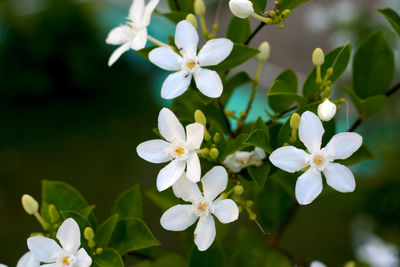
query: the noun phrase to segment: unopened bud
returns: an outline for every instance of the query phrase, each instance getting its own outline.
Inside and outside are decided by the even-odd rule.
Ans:
[[[254,221],[258,218],[257,217],[255,213],[251,213],[249,216],[249,219],[253,221]]]
[[[253,206],[254,202],[251,200],[247,200],[246,202],[246,206],[249,207]]]
[[[357,266],[355,261],[350,261],[346,263],[345,263],[343,267],[356,267]]]
[[[291,10],[287,9],[286,9],[280,14],[285,18],[286,18],[291,14]]]
[[[234,16],[244,19],[247,18],[254,13],[253,3],[251,1],[247,0],[230,0],[229,3],[229,7]]]
[[[270,55],[270,46],[268,42],[266,41],[265,41],[259,46],[258,50],[260,51],[258,55],[257,54],[257,59],[262,62],[264,62],[268,60]]]
[[[194,11],[196,15],[200,16],[204,16],[206,12],[206,8],[205,4],[203,0],[195,0],[194,3]]]
[[[331,66],[330,68],[327,69],[326,74],[328,78],[333,74],[334,70]]]
[[[325,99],[325,101],[318,106],[318,114],[319,118],[323,121],[329,121],[335,116],[337,108],[335,104],[330,101],[329,99]]]
[[[215,159],[214,160],[218,158],[219,154],[219,150],[216,148],[212,148],[209,153],[209,157],[210,155],[211,159]]]
[[[298,113],[293,113],[290,119],[290,126],[292,129],[296,129],[297,130],[299,126],[300,122],[300,117]]]
[[[48,210],[51,222],[54,223],[58,222],[60,218],[60,215],[56,208],[54,204],[50,204],[48,208]]]
[[[234,193],[237,195],[242,195],[244,191],[244,190],[243,186],[239,185],[236,185],[234,188]]]
[[[221,134],[218,132],[214,135],[213,140],[215,143],[219,143],[221,139]]]
[[[273,10],[269,12],[269,16],[273,18],[276,17],[276,12]]]
[[[283,29],[285,27],[283,23],[278,23],[278,27],[281,29]]]
[[[89,240],[87,241],[93,240],[94,236],[94,232],[92,228],[90,227],[86,227],[84,230],[84,236],[86,240]]]
[[[233,111],[227,109],[225,110],[224,111],[224,112],[227,117],[236,118],[236,116]]]
[[[196,17],[192,14],[191,13],[186,16],[186,21],[190,22],[194,27],[195,28],[197,28],[198,25]]]
[[[25,211],[30,215],[32,215],[38,212],[39,208],[39,205],[37,201],[31,196],[27,194],[24,194],[22,197],[22,205]]]
[[[201,125],[206,126],[207,121],[205,116],[203,112],[200,110],[196,110],[194,114],[195,121],[198,123],[203,124]]]
[[[315,66],[320,66],[324,64],[325,56],[321,48],[316,48],[313,53],[312,56],[312,61]]]
[[[266,18],[266,24],[272,24],[273,22],[274,21],[270,18]]]
[[[97,248],[96,250],[96,254],[99,255],[103,253],[103,248]]]

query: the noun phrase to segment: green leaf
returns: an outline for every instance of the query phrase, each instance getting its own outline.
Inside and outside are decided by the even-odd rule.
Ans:
[[[154,236],[144,222],[139,218],[127,218],[119,221],[115,229],[111,239],[111,246],[117,250],[121,254],[119,255],[124,255],[128,252],[142,249],[160,245],[160,243]]]
[[[378,9],[377,11],[383,15],[387,19],[394,29],[398,34],[400,37],[400,17],[393,9],[389,8],[384,8],[386,9]]]
[[[257,130],[253,131],[243,143],[244,144],[262,148],[265,151],[269,154],[272,153],[272,149],[269,142],[268,138],[264,131],[260,129],[255,129]]]
[[[174,11],[181,11],[185,13],[194,13],[194,9],[193,11],[194,5],[194,1],[182,0],[168,0],[168,4],[171,10]],[[178,6],[175,4],[178,3]],[[178,8],[179,5],[179,10]]]
[[[247,134],[241,134],[238,136],[233,140],[229,142],[223,154],[222,158],[224,159],[229,155],[237,151],[242,150],[247,147],[250,146],[244,143],[248,138],[250,136]]]
[[[260,13],[264,13],[265,9],[267,5],[267,0],[252,0],[253,4],[253,9],[254,7],[255,12]]]
[[[357,96],[355,92],[348,88],[344,88],[349,95],[354,105],[360,114],[363,119],[364,119],[379,111],[386,105],[388,99],[389,98],[384,95],[377,95],[370,97],[366,99],[361,99]]]
[[[258,49],[251,48],[245,45],[237,43],[235,43],[232,51],[230,55],[223,62],[218,65],[214,67],[209,67],[217,71],[223,71],[230,70],[244,63],[255,56],[259,53]]]
[[[264,186],[270,171],[270,166],[268,165],[263,165],[259,167],[252,166],[247,168],[249,174],[255,183],[258,189],[261,190]]]
[[[223,105],[224,104],[225,105],[228,101],[230,97],[234,90],[235,89],[245,84],[252,82],[252,80],[250,76],[245,72],[239,72],[227,80],[224,85],[224,89],[220,99]]]
[[[351,54],[351,45],[345,45],[347,46],[338,47],[332,50],[326,54],[324,63],[321,67],[321,73],[322,77],[324,77],[328,68],[332,67],[334,70],[333,74],[330,76],[329,80],[333,83],[341,76],[346,69],[350,60]],[[319,88],[316,83],[316,68],[314,67],[312,71],[308,76],[303,86],[303,96],[308,99],[312,98],[316,96],[320,93]]]
[[[353,63],[353,81],[355,93],[361,98],[366,98],[380,94],[384,94],[388,91],[394,74],[394,56],[392,51],[389,47],[384,37],[383,32],[380,31],[372,34],[362,41],[356,52]]]
[[[279,0],[277,6],[279,9],[283,11],[283,10],[288,9],[292,10],[298,6],[308,1],[309,0]]]
[[[151,51],[152,50],[158,47],[156,46],[151,46],[147,47],[137,51],[135,52],[147,60],[149,60],[148,55]]]
[[[111,248],[107,248],[98,256],[94,258],[92,266],[95,267],[124,267],[124,264],[118,252]]]
[[[171,190],[165,190],[161,192],[159,192],[155,187],[154,189],[150,189],[146,191],[146,196],[157,206],[163,211],[165,211],[171,207],[176,205],[180,203],[179,199],[177,199]]]
[[[165,254],[154,260],[150,260],[142,261],[139,263],[135,264],[135,267],[174,267],[187,266],[187,260],[180,255],[175,253],[167,253],[169,254]]]
[[[60,213],[63,219],[63,221],[69,218],[71,218],[75,220],[79,226],[79,227],[81,231],[85,229],[87,227],[92,227],[91,223],[81,215],[78,213],[74,211],[61,210]]]
[[[100,225],[95,234],[94,240],[96,244],[97,247],[101,247],[103,248],[107,247],[109,243],[115,228],[119,219],[119,215],[118,214],[114,214],[109,218],[101,225]]]
[[[187,13],[183,12],[171,11],[173,12],[164,13],[160,14],[165,17],[172,22],[176,24],[183,20],[185,20]]]
[[[368,160],[375,159],[375,158],[371,151],[363,144],[350,158],[343,160],[337,160],[336,162],[347,166],[352,165]]]
[[[142,206],[141,199],[140,190],[138,185],[135,185],[121,194],[117,199],[113,207],[112,214],[119,214],[119,218],[122,219],[130,217],[136,217],[141,218],[142,216]]]
[[[251,34],[251,27],[250,22],[248,18],[244,19],[241,19],[237,17],[233,16],[228,27],[227,32],[227,38],[234,42],[239,43],[244,43],[248,39]]]
[[[190,257],[189,266],[192,267],[205,267],[203,266],[212,267],[218,267],[225,266],[225,256],[222,249],[221,245],[217,242],[213,242],[215,243],[209,248],[205,251],[199,251],[195,246],[193,249]]]

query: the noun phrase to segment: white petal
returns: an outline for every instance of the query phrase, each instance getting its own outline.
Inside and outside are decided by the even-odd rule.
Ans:
[[[232,51],[233,47],[233,42],[228,39],[224,38],[219,38],[217,39],[213,39],[208,41],[202,48],[199,52],[198,57],[201,66],[212,66],[216,65],[220,63],[228,57]]]
[[[308,170],[297,179],[295,190],[296,198],[300,205],[305,205],[310,204],[322,191],[322,178],[320,172],[311,168]]]
[[[40,265],[39,261],[37,260],[31,252],[27,252],[21,257],[17,264],[17,267],[39,267]]]
[[[302,114],[299,127],[299,137],[309,151],[312,153],[319,151],[321,147],[322,137],[324,133],[324,129],[322,124],[319,118],[313,113],[309,111],[307,111]]]
[[[45,264],[39,266],[41,267],[58,267],[56,263],[51,263],[53,264]]]
[[[214,211],[213,214],[218,218],[221,223],[229,223],[234,221],[238,219],[239,214],[239,210],[236,204],[233,200],[229,199],[223,199],[221,200],[217,200],[213,202]]]
[[[142,143],[138,145],[136,149],[139,156],[147,161],[154,163],[161,163],[169,161],[172,159],[169,153],[170,147],[171,147],[170,143],[167,142],[163,140],[157,139],[155,140],[150,140]]]
[[[181,68],[181,64],[182,58],[170,48],[164,47],[154,48],[148,55],[150,61],[157,66],[161,68],[166,70],[173,71],[180,70]]]
[[[306,159],[309,155],[305,151],[296,148],[292,146],[285,146],[279,148],[272,152],[269,158],[272,164],[281,169],[291,173],[297,172],[307,166]]]
[[[221,96],[223,89],[222,81],[221,80],[217,72],[212,70],[201,68],[199,71],[194,74],[194,78],[195,80],[196,86],[202,94],[211,98],[217,98]]]
[[[187,163],[187,171],[186,175],[188,180],[195,183],[200,181],[201,173],[201,167],[199,158],[196,152],[192,151],[194,152],[190,152],[186,161]]]
[[[126,43],[128,40],[127,35],[124,33],[131,30],[127,25],[123,25],[115,28],[112,30],[110,32],[107,37],[106,42],[108,44],[116,45],[120,45]]]
[[[130,45],[129,42],[122,45],[113,52],[108,62],[108,66],[112,66],[119,58],[121,55],[130,49]]]
[[[254,151],[252,153],[251,158],[257,160],[262,160],[266,158],[266,155],[264,150],[258,147],[255,147]]]
[[[229,6],[231,11],[235,16],[243,19],[249,17],[253,12],[254,14],[253,4],[251,1],[247,0],[230,0],[229,2]]]
[[[162,108],[159,114],[158,119],[158,128],[160,132],[160,133],[168,142],[183,141],[183,143],[186,139],[185,132],[184,128],[175,115],[172,111],[167,108]]]
[[[198,217],[194,215],[193,209],[193,205],[176,205],[167,210],[162,216],[160,220],[160,222],[163,228],[167,230],[174,231],[182,231],[194,224]]]
[[[70,218],[67,218],[62,224],[59,228],[56,236],[62,246],[64,250],[68,251],[70,253],[76,253],[78,250],[80,246],[81,236],[80,229],[77,223],[74,219]]]
[[[355,189],[356,184],[355,183],[355,179],[353,174],[350,169],[343,165],[336,163],[329,163],[323,172],[326,178],[327,184],[336,190],[340,192],[346,193],[347,192],[353,192]]]
[[[91,266],[92,262],[92,260],[90,256],[88,254],[84,248],[80,248],[77,254],[77,267],[87,267]]]
[[[188,88],[190,84],[192,76],[191,74],[187,74],[182,71],[180,71],[169,75],[162,85],[161,94],[162,98],[167,99],[172,99],[177,97],[183,94]]]
[[[211,201],[215,199],[219,194],[223,192],[226,188],[228,180],[228,176],[227,172],[224,167],[220,166],[215,166],[209,171],[205,174],[201,180],[203,187],[204,196],[207,200]]]
[[[61,247],[52,239],[46,237],[40,236],[36,236],[28,238],[27,242],[29,250],[30,250],[39,261],[46,262],[55,262],[59,253],[61,252]]]
[[[204,251],[208,249],[212,244],[215,238],[216,233],[215,224],[213,217],[210,215],[206,215],[208,216],[202,217],[200,218],[194,233],[194,240],[197,247],[199,251]]]
[[[204,136],[204,127],[202,124],[198,123],[193,123],[186,126],[186,128],[187,142],[192,144],[194,147],[194,149],[199,149],[203,140]]]
[[[185,20],[183,20],[177,24],[175,35],[175,43],[182,55],[186,55],[190,57],[196,56],[197,52],[197,47],[199,39],[198,33],[191,23]]]
[[[133,0],[133,2],[130,8],[128,18],[137,24],[141,24],[143,19],[144,11],[144,0]]]
[[[319,261],[312,261],[310,265],[310,267],[326,267],[326,265]]]
[[[143,19],[143,24],[144,26],[148,26],[150,24],[151,16],[154,10],[158,4],[159,2],[159,0],[150,0],[146,6],[145,9]]]
[[[359,134],[350,132],[345,132],[334,135],[325,148],[325,151],[331,159],[346,159],[359,149],[362,144],[362,138]]]
[[[148,29],[144,28],[137,32],[135,36],[130,42],[130,48],[136,51],[144,48],[147,42],[147,30]]]
[[[184,200],[184,201],[191,202],[195,202],[202,197],[201,193],[196,183],[194,183],[188,180],[185,174],[184,173],[172,187],[175,195],[175,196]]]
[[[157,177],[157,187],[159,191],[163,191],[171,186],[180,178],[184,171],[186,166],[186,162],[184,161],[180,161],[174,160],[171,162],[166,166],[162,169],[160,171]]]

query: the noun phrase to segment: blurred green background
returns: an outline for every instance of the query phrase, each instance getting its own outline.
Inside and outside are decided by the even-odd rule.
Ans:
[[[116,47],[107,46],[104,41],[110,29],[123,22],[131,2],[130,0],[0,0],[0,149],[0,262],[14,266],[17,260],[26,250],[27,234],[41,230],[34,218],[25,214],[20,204],[21,194],[28,193],[40,200],[41,179],[62,180],[76,187],[95,208],[100,221],[106,218],[117,195],[129,186],[139,183],[144,190],[153,186],[159,168],[138,158],[134,149],[140,142],[155,137],[151,130],[157,126],[156,120],[160,107],[169,104],[159,98],[160,86],[166,74],[131,51],[127,53],[110,69],[106,64],[109,56]],[[400,243],[400,180],[398,169],[400,157],[400,94],[396,93],[386,108],[366,121],[359,131],[377,159],[354,166],[358,187],[353,194],[342,194],[328,190],[311,205],[300,208],[284,235],[282,245],[300,257],[320,260],[331,266],[337,266],[355,258],[363,260],[362,245],[373,236],[391,248],[393,258],[399,263],[398,250]],[[285,31],[266,27],[252,43],[255,48],[263,39],[271,42],[272,54],[261,83],[264,90],[260,90],[253,113],[262,112],[265,104],[265,91],[280,71],[286,68],[293,68],[303,80],[311,68],[311,53],[317,45],[327,51],[348,41],[355,47],[362,38],[375,29],[383,29],[399,61],[399,41],[391,31],[390,26],[373,9],[390,6],[399,12],[400,4],[398,0],[321,1],[311,0],[296,10],[286,23]],[[144,216],[151,229],[164,245],[164,249],[178,249],[176,234],[162,230],[159,224],[160,210],[144,196]],[[153,16],[150,33],[162,39],[167,40],[166,32],[173,33],[174,25],[159,16]],[[245,104],[243,98],[249,98],[249,88],[243,87],[235,94],[229,106],[239,111]],[[346,108],[339,110],[339,130],[346,130]],[[220,29],[225,29],[230,17],[225,0]],[[243,218],[242,223],[258,233],[258,227]],[[255,62],[250,62],[243,67],[254,73]],[[341,81],[341,85],[349,84],[350,71]],[[350,123],[358,116],[350,106]],[[336,95],[342,96],[342,86],[336,86]],[[217,1],[209,0],[206,4],[215,5]],[[161,0],[160,9],[165,9],[165,3]],[[394,81],[399,82],[399,70]]]

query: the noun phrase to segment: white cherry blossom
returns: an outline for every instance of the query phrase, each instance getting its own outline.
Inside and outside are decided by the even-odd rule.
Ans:
[[[199,123],[193,123],[186,126],[186,133],[182,125],[172,111],[164,107],[159,113],[158,122],[158,128],[161,135],[166,141],[159,139],[152,140],[141,143],[137,148],[137,152],[140,157],[152,163],[158,163],[171,162],[159,172],[157,179],[157,187],[159,191],[163,191],[173,185],[182,175],[186,169],[188,179],[194,182],[199,182],[201,175],[201,171],[200,160],[195,150],[200,148],[204,135],[204,126]]]
[[[54,240],[43,236],[38,236],[30,237],[27,242],[28,243],[28,247],[35,257],[42,262],[47,263],[45,266],[52,267],[89,267],[92,263],[92,259],[87,253],[84,248],[80,248],[81,242],[81,235],[79,227],[75,220],[71,218],[67,218],[59,228],[56,236],[59,241],[61,246]]]
[[[160,68],[170,71],[177,71],[169,75],[163,84],[161,91],[161,96],[166,99],[172,99],[181,95],[187,90],[191,82],[193,76],[197,87],[202,94],[212,98],[217,98],[222,94],[223,88],[222,82],[217,72],[203,67],[217,65],[227,58],[233,49],[233,44],[229,39],[223,38],[212,39],[207,42],[197,54],[197,48],[199,37],[197,31],[190,22],[184,20],[177,24],[175,36],[175,43],[179,51],[180,55],[167,47],[160,47],[153,50],[149,53],[149,60]]]
[[[297,148],[292,146],[286,146],[279,148],[272,153],[269,158],[272,163],[277,167],[288,172],[294,173],[304,168],[309,167],[297,180],[295,191],[298,202],[303,205],[311,203],[321,192],[323,187],[322,182],[321,171],[325,176],[328,185],[337,191],[345,193],[354,191],[355,187],[355,179],[350,169],[343,165],[338,163],[334,163],[334,160],[342,159],[346,159],[359,149],[362,143],[362,138],[358,133],[347,132],[336,134],[322,150],[321,147],[322,137],[324,133],[324,129],[322,124],[318,117],[312,112],[307,111],[302,114],[299,127],[299,137],[309,152]]]
[[[262,160],[266,158],[266,154],[265,153],[261,148],[257,147],[252,151],[251,152],[243,151],[236,151],[235,153],[228,155],[225,159],[223,163],[231,172],[235,173],[239,173],[241,170],[250,166],[255,166],[259,167],[263,164]]]
[[[160,0],[150,0],[145,7],[144,0],[133,0],[132,4],[129,11],[128,20],[126,24],[115,28],[110,32],[106,40],[106,44],[117,45],[121,46],[115,50],[111,56],[108,63],[109,66],[113,65],[115,62],[122,54],[130,49],[137,50],[143,49],[146,45],[148,36],[147,33],[147,28],[150,23],[152,13],[156,7]]]
[[[172,231],[183,231],[198,221],[194,234],[194,241],[199,251],[203,251],[208,249],[214,241],[216,235],[216,231],[214,219],[212,215],[216,216],[220,222],[225,224],[237,220],[239,214],[239,210],[235,202],[230,199],[216,199],[226,188],[228,180],[228,176],[226,170],[221,166],[216,166],[206,173],[201,180],[203,191],[203,195],[196,184],[191,182],[183,175],[173,186],[174,194],[185,201],[192,203],[190,204],[176,205],[167,210],[162,216],[160,221],[163,228]]]
[[[234,16],[244,19],[247,18],[254,13],[253,4],[251,1],[247,0],[230,0],[229,3],[229,7]]]

